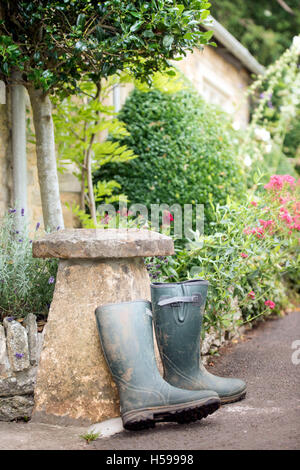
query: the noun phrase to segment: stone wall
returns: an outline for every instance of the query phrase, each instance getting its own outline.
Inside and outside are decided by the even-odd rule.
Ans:
[[[249,117],[249,104],[248,100],[244,98],[245,91],[251,80],[249,72],[235,59],[228,53],[225,55],[221,48],[205,47],[203,51],[197,50],[192,53],[188,53],[186,57],[181,61],[174,64],[186,75],[206,101],[219,106],[225,111],[232,115],[235,123],[239,127],[246,127]]]
[[[21,323],[12,317],[6,317],[0,327],[0,421],[9,421],[17,419],[29,419],[32,412],[34,401],[33,395],[38,363],[43,341],[43,333],[38,332],[37,324],[35,315],[29,314]]]

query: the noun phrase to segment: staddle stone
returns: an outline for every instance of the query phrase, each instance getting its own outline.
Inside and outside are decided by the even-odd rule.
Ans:
[[[174,247],[171,238],[152,231],[141,229],[67,229],[50,234],[39,240],[33,242],[33,253],[35,257],[55,257],[60,258],[53,300],[50,309],[46,327],[44,343],[39,364],[35,392],[35,402],[32,420],[56,424],[91,424],[119,416],[119,405],[117,389],[105,362],[97,330],[94,311],[99,305],[150,298],[150,280],[143,261],[144,256],[161,256],[173,254]]]
[[[157,255],[169,255],[174,254],[173,240],[169,237],[156,232],[144,229],[65,229],[50,234],[43,238],[33,242],[33,256],[39,258],[88,259],[125,258],[138,257],[145,257]]]

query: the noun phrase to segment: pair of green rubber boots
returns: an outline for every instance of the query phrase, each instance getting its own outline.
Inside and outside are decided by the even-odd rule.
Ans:
[[[223,378],[210,374],[201,363],[201,337],[202,317],[207,296],[208,282],[201,279],[177,283],[151,283],[151,302],[143,300],[104,305],[97,308],[95,312],[102,348],[108,365],[119,390],[121,415],[125,429],[136,430],[155,426],[156,422],[171,422],[186,423],[198,420],[216,411],[220,405],[240,400],[246,395],[246,384],[241,380],[233,378]],[[153,321],[159,350],[164,370],[164,378],[159,374],[154,353],[152,321]]]

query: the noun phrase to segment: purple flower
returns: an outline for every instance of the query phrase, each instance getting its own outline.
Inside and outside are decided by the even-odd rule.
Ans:
[[[60,230],[60,226],[58,226],[57,229],[57,231]]]
[[[161,264],[156,264],[155,266],[156,268],[160,268],[161,266]]]
[[[9,211],[9,214],[11,214],[16,212],[16,209],[9,209],[8,213]]]
[[[14,316],[9,317],[5,318],[8,320],[6,321],[12,322],[14,320]]]
[[[48,280],[48,284],[53,284],[55,281],[54,277],[52,275]]]
[[[17,240],[20,242],[21,242],[24,240],[22,239]]]
[[[35,231],[36,230],[37,231],[39,229],[40,225],[39,221],[36,225]]]
[[[24,357],[24,354],[22,353],[17,353],[15,354],[16,358],[20,359],[20,358]]]
[[[270,109],[273,109],[274,107],[271,100],[269,100],[267,104]]]
[[[32,242],[32,240],[29,240],[30,245]]]
[[[23,207],[21,210],[21,216],[24,216],[24,212],[25,212]]]
[[[14,232],[17,234],[19,234],[19,231]]]

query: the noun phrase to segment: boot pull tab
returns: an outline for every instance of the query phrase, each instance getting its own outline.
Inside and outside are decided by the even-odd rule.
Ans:
[[[165,306],[173,308],[183,307],[184,308],[179,308],[176,313],[179,323],[183,323],[185,319],[187,311],[187,306],[184,304],[194,303],[192,304],[201,306],[202,297],[200,293],[192,296],[172,297],[163,299],[158,302],[158,306],[162,307]]]
[[[201,305],[202,297],[200,293],[192,296],[171,297],[162,299],[160,300],[159,301],[157,305],[161,307],[164,306],[180,307],[182,302],[183,303],[191,303],[199,305]]]

